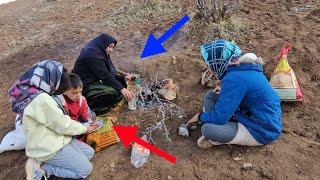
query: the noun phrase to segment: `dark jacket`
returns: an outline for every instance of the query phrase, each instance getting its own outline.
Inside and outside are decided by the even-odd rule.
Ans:
[[[213,110],[214,111],[201,113],[200,118],[201,121],[207,123],[212,123],[222,125],[227,123],[233,115],[235,113],[234,119],[240,122],[248,129],[250,133],[259,143],[266,144],[271,142],[278,138],[281,133],[282,124],[281,117],[282,113],[281,112],[280,99],[277,93],[273,89],[266,78],[263,74],[261,65],[251,64],[240,64],[240,66],[228,66],[226,75],[223,77],[221,89],[218,100]]]
[[[106,53],[105,49],[111,44],[113,43],[116,45],[117,41],[109,35],[105,34],[101,34],[101,35],[89,41],[81,51],[79,56],[76,61],[74,67],[73,72],[80,76],[83,82],[85,91],[91,83],[99,81],[108,86],[110,86],[118,91],[124,88],[123,84],[124,82],[124,76],[118,75],[114,66],[111,60],[110,55]]]

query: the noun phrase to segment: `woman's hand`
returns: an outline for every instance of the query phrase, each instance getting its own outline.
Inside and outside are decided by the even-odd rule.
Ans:
[[[221,88],[222,87],[218,86],[214,89],[213,88],[213,92],[216,94],[220,94]]]
[[[130,100],[135,97],[135,94],[128,90],[129,89],[124,88],[120,91],[125,98],[126,100]]]
[[[128,74],[130,75],[125,76],[125,81],[129,81],[135,78],[137,78],[132,74]]]
[[[192,117],[187,123],[188,124],[193,123],[198,121],[198,117],[200,113],[198,113]]]
[[[90,134],[92,132],[94,132],[92,131],[96,128],[94,126],[90,124],[90,125],[85,127],[87,127],[87,130],[85,134]]]

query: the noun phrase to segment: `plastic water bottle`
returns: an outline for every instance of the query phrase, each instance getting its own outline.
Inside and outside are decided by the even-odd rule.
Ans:
[[[131,110],[136,110],[136,98],[132,98],[132,99],[128,101],[128,109]]]
[[[127,89],[135,94],[136,94],[135,90],[136,91],[135,87],[137,80],[138,75],[133,74],[134,76],[135,77],[131,78],[131,80],[127,82]],[[128,109],[134,111],[132,110],[136,110],[136,106],[137,100],[136,98],[133,98],[129,100],[128,103]]]
[[[150,150],[140,145],[141,144],[134,143],[132,147],[131,156],[131,162],[136,168],[140,168],[148,159],[148,158],[150,155]],[[147,142],[147,137],[145,134],[141,139]]]

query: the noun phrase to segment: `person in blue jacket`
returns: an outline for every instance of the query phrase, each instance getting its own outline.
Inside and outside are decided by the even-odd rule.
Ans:
[[[233,43],[225,40],[217,40],[200,46],[202,56],[205,62],[222,82],[221,88],[218,87],[208,92],[204,98],[204,112],[195,115],[186,123],[191,123],[199,121],[203,123],[201,130],[203,135],[198,139],[198,146],[201,148],[208,148],[214,145],[229,144],[233,144],[251,146],[257,146],[267,144],[277,139],[281,133],[282,125],[281,117],[282,115],[279,96],[273,89],[264,75],[262,67],[263,60],[252,53],[248,53],[241,57],[241,51],[239,47]]]

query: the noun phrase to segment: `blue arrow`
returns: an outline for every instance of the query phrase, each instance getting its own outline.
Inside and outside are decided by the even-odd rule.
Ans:
[[[173,26],[166,32],[157,40],[152,33],[150,34],[143,51],[140,58],[144,58],[150,56],[151,56],[165,52],[167,51],[163,48],[162,43],[165,41],[180,28],[190,19],[187,15],[181,19]]]

